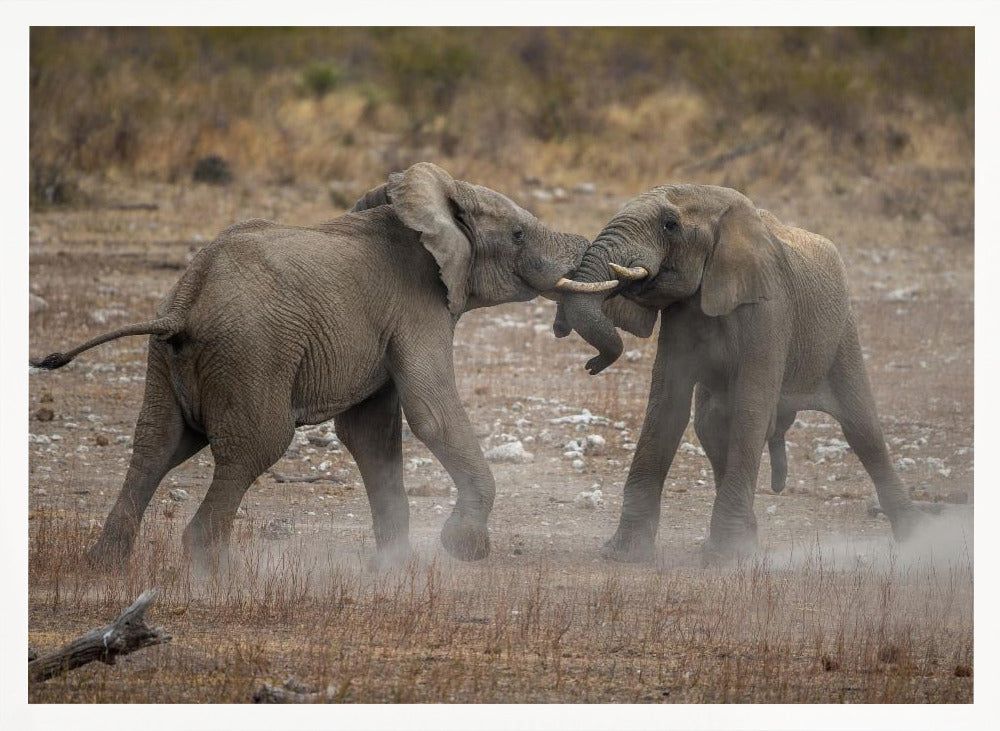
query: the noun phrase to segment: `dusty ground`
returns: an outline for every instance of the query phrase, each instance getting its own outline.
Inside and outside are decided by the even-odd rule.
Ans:
[[[168,476],[153,500],[134,567],[124,576],[109,579],[84,572],[78,557],[117,495],[127,465],[131,432],[142,395],[145,345],[141,337],[110,342],[59,371],[30,377],[30,642],[43,651],[111,618],[149,584],[159,583],[166,593],[152,614],[176,639],[110,666],[93,666],[29,690],[31,701],[246,701],[260,684],[294,675],[347,701],[968,701],[972,700],[973,248],[971,218],[938,218],[907,198],[892,176],[843,187],[753,192],[754,199],[786,221],[822,233],[836,242],[847,265],[869,368],[889,448],[907,485],[924,500],[967,502],[917,550],[897,555],[888,544],[888,524],[866,512],[875,490],[832,420],[807,412],[789,434],[789,488],[780,497],[769,493],[766,456],[756,499],[763,554],[729,571],[700,570],[697,550],[706,533],[713,494],[710,468],[691,429],[667,479],[656,565],[624,567],[601,562],[596,551],[616,526],[626,470],[641,426],[656,341],[627,337],[628,356],[594,379],[582,369],[591,349],[576,336],[558,342],[550,332],[554,304],[541,300],[469,313],[458,324],[455,350],[459,387],[484,450],[516,438],[535,456],[530,464],[494,464],[498,493],[492,524],[493,555],[484,564],[460,565],[439,551],[437,535],[454,497],[450,481],[422,444],[411,438],[404,443],[416,560],[405,572],[380,574],[366,568],[372,549],[368,506],[357,470],[345,450],[314,447],[303,430],[274,472],[319,481],[278,483],[271,474],[261,477],[246,495],[237,548],[246,565],[225,583],[189,579],[178,561],[179,535],[209,484],[212,460],[207,450]],[[227,188],[143,184],[93,188],[94,206],[31,215],[30,282],[47,307],[30,318],[30,349],[36,357],[119,325],[147,318],[196,249],[231,222],[257,216],[304,224],[340,213],[324,187]],[[592,236],[633,191],[600,188],[562,202],[538,202],[527,189],[511,191],[554,227]],[[607,447],[574,466],[565,445],[589,435],[603,436]],[[580,491],[603,491],[603,505],[589,509],[573,504]],[[840,558],[819,560],[820,549],[847,545]],[[167,495],[177,487],[190,496],[178,502]],[[127,209],[136,203],[156,203],[157,210]],[[967,546],[951,528],[968,528]],[[285,525],[290,537],[266,539]]]

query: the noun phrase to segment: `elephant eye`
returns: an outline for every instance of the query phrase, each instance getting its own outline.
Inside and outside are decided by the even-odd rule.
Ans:
[[[524,243],[525,235],[525,231],[519,227],[514,229],[512,233],[513,239],[516,243],[520,245]]]
[[[669,232],[674,232],[678,230],[680,226],[678,221],[672,217],[668,217],[663,220],[662,226],[664,231]]]

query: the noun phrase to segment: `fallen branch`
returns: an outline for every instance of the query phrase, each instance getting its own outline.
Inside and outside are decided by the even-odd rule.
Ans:
[[[31,660],[28,665],[29,681],[34,682],[44,681],[95,661],[100,661],[114,666],[117,656],[129,654],[145,647],[168,642],[172,638],[160,627],[149,628],[145,623],[144,614],[156,599],[157,593],[156,588],[147,590],[115,620],[106,626],[92,630],[57,651]]]
[[[288,476],[273,470],[269,473],[277,483],[314,483],[326,478],[322,475]]]

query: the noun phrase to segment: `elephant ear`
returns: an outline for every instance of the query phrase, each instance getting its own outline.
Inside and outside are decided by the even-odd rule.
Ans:
[[[755,207],[747,200],[735,202],[722,216],[716,226],[714,247],[704,268],[701,286],[701,308],[708,316],[719,316],[728,314],[741,304],[755,303],[769,298],[768,266],[772,252],[772,241]]]
[[[402,173],[394,172],[388,176],[388,182],[372,189],[366,192],[354,205],[350,210],[351,214],[384,205],[388,205],[392,203],[389,193],[390,186],[402,179]]]
[[[406,226],[419,232],[422,244],[433,256],[440,270],[440,276],[447,289],[449,311],[456,316],[464,311],[468,295],[469,279],[472,261],[472,243],[459,227],[456,217],[463,211],[457,184],[447,172],[432,163],[422,162],[409,167],[399,178],[388,180],[388,194],[396,213]]]
[[[639,337],[648,338],[652,333],[657,320],[658,310],[647,308],[620,296],[614,296],[605,300],[602,305],[602,310],[617,327]]]

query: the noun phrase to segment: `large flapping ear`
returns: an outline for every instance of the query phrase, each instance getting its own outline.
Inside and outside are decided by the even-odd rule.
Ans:
[[[771,255],[771,239],[755,207],[747,200],[740,200],[731,205],[720,218],[715,228],[715,239],[714,246],[703,271],[701,287],[701,309],[709,316],[727,315],[740,305],[767,299],[769,294],[768,271],[768,262]]]
[[[616,327],[639,337],[648,338],[652,333],[656,323],[658,312],[657,310],[644,307],[621,296],[614,296],[605,300],[602,305],[602,311],[613,322]]]
[[[350,210],[351,214],[384,205],[392,204],[389,192],[390,187],[394,182],[402,179],[402,173],[395,172],[388,175],[388,182],[366,192],[354,205]]]
[[[469,279],[472,260],[472,243],[458,226],[454,215],[461,209],[457,199],[457,184],[448,173],[434,164],[423,162],[412,165],[397,180],[389,179],[388,192],[396,213],[406,226],[421,233],[421,243],[432,254],[440,269],[440,276],[447,289],[449,310],[456,315],[464,311],[468,294]]]

